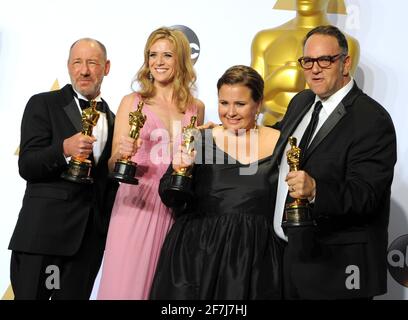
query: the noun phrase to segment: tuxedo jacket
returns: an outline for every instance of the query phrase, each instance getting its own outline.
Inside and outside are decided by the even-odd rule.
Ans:
[[[316,227],[296,229],[292,228],[287,230],[289,259],[284,268],[296,287],[300,298],[309,299],[330,299],[364,297],[386,293],[386,259],[391,186],[396,158],[396,139],[395,130],[390,116],[383,107],[360,90],[355,82],[353,88],[336,108],[314,137],[305,156],[302,169],[316,180],[316,196],[312,208],[316,223]],[[285,140],[292,134],[305,114],[313,104],[316,95],[310,90],[305,90],[296,95],[291,101],[283,119],[277,126]]]
[[[74,254],[80,247],[89,216],[93,219],[103,240],[106,236],[111,210],[118,185],[108,178],[108,168],[107,163],[111,153],[114,122],[114,115],[109,109],[105,101],[102,102],[107,106],[108,135],[106,144],[96,166],[92,154],[90,158],[92,165],[91,174],[94,180],[93,184],[80,184],[63,180],[60,176],[67,166],[67,162],[63,154],[63,141],[82,130],[81,114],[74,99],[71,85],[67,85],[60,90],[34,95],[28,102],[22,117],[20,151],[18,164],[21,177],[27,181],[22,206],[14,232],[9,245],[10,250],[39,254],[69,256]]]

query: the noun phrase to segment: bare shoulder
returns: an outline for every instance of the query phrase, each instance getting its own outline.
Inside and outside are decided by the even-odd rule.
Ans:
[[[260,126],[260,134],[261,134],[263,139],[272,139],[276,140],[278,139],[280,135],[280,131],[276,129],[269,127],[264,126]]]
[[[120,103],[129,104],[133,104],[136,98],[137,99],[139,97],[139,93],[137,92],[133,92],[131,93],[126,95],[122,98],[122,102]]]
[[[197,123],[198,125],[202,125],[204,122],[205,112],[205,108],[204,104],[201,100],[197,99],[195,99],[194,102],[197,109],[197,114],[198,118],[197,119]]]
[[[197,99],[194,100],[196,106],[197,106],[198,111],[201,111],[205,109],[205,105],[204,104],[201,100]]]
[[[217,136],[222,133],[223,133],[224,130],[222,125],[216,125],[216,126],[212,128],[212,132],[213,136]]]
[[[140,95],[136,92],[133,92],[129,94],[124,96],[121,101],[120,105],[118,109],[118,112],[123,111],[127,111],[127,112],[131,111],[135,103],[135,98],[136,100],[139,96]]]
[[[259,128],[260,150],[262,154],[263,152],[263,156],[269,155],[273,153],[277,144],[280,135],[280,131],[269,127],[260,126]]]

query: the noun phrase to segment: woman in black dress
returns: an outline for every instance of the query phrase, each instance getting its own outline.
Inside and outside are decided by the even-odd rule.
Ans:
[[[194,159],[193,180],[193,199],[175,209],[176,219],[163,245],[150,296],[151,299],[281,299],[281,246],[274,232],[273,225],[274,202],[278,175],[276,156],[274,151],[280,136],[279,131],[268,127],[257,126],[256,122],[262,103],[264,82],[260,75],[252,68],[245,66],[235,66],[228,69],[217,83],[218,93],[218,111],[222,125],[201,132],[202,139],[196,140],[196,151],[191,156],[181,147],[174,159],[181,159],[178,164],[174,162],[162,179],[160,186],[160,193],[165,204],[171,206],[177,205],[174,200],[163,194],[169,183],[172,171],[187,167]]]

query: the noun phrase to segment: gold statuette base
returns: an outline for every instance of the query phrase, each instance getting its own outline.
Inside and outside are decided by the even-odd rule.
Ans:
[[[171,176],[169,186],[168,184],[167,188],[161,193],[165,203],[172,203],[175,205],[170,205],[175,207],[183,204],[188,202],[193,196],[192,187],[192,177],[181,174],[174,172]]]
[[[109,177],[118,181],[121,182],[129,184],[137,185],[139,180],[135,178],[136,171],[137,167],[136,163],[129,160],[125,160],[121,159],[116,161],[113,172],[109,174]]]
[[[94,179],[90,176],[92,164],[90,160],[86,159],[81,159],[72,157],[69,163],[67,170],[61,174],[62,178],[68,181],[84,184],[92,184]]]
[[[307,202],[303,201],[300,199],[296,199],[295,202],[288,204],[285,209],[282,225],[283,228],[311,226],[315,225],[314,218],[313,220],[312,212]]]

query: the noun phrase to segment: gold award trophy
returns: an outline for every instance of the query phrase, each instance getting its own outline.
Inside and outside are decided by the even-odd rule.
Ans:
[[[314,225],[314,223],[309,203],[307,199],[295,199],[292,203],[286,204],[283,219],[282,226],[284,229],[290,227],[294,227],[307,226]],[[299,170],[300,164],[301,149],[296,145],[297,141],[296,137],[289,137],[288,141],[291,147],[286,154],[290,172]]]
[[[109,176],[114,179],[121,182],[134,185],[138,184],[138,180],[135,177],[137,167],[136,163],[130,160],[130,157],[124,157],[117,160],[115,164],[113,172]],[[129,136],[135,140],[139,138],[141,128],[143,127],[146,120],[146,115],[142,114],[142,109],[145,102],[141,101],[138,104],[137,110],[129,113],[129,123],[130,127]]]
[[[186,168],[182,168],[178,170],[174,170],[171,176],[170,182],[167,188],[163,191],[163,195],[165,198],[172,199],[171,202],[178,203],[183,203],[189,200],[193,196],[192,189],[192,176],[193,164]],[[197,118],[196,116],[192,116],[189,125],[188,125],[182,129],[182,145],[187,151],[189,155],[194,151],[195,142],[195,138],[197,134],[198,130],[195,125]]]
[[[92,164],[90,160],[86,158],[78,156],[72,156],[66,171],[62,173],[61,177],[64,179],[72,182],[89,184],[93,183],[93,178],[90,176]],[[93,129],[96,125],[99,118],[100,114],[96,109],[97,103],[94,99],[90,103],[90,107],[83,110],[82,113],[82,134],[88,136],[92,136]]]
[[[284,10],[295,10],[296,14],[294,18],[277,27],[260,30],[253,39],[251,47],[251,66],[258,71],[265,81],[263,111],[263,124],[271,125],[282,119],[293,96],[307,87],[304,72],[297,61],[303,51],[303,39],[309,31],[318,26],[332,24],[326,13],[339,14],[347,14],[344,0],[277,0],[273,9]],[[351,75],[355,73],[358,65],[360,50],[358,40],[346,34],[351,60]]]

